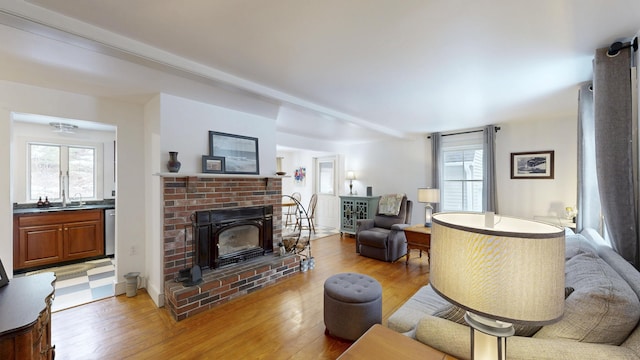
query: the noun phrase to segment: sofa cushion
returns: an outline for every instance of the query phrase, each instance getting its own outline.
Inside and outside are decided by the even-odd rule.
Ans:
[[[579,254],[587,252],[594,254],[598,253],[596,249],[582,234],[575,234],[573,235],[565,236],[565,260],[569,259]]]
[[[561,320],[553,324],[545,326],[533,336],[537,338],[562,338],[585,342],[618,345],[622,343],[634,328],[640,318],[640,301],[628,284],[602,259],[590,251],[585,251],[577,254],[566,261],[566,285],[575,288],[570,296],[566,298],[564,315]]]
[[[360,244],[372,247],[384,249],[387,247],[387,239],[389,235],[390,231],[389,229],[380,228],[374,227],[374,228],[362,231],[358,235],[358,240]]]
[[[434,291],[430,285],[427,285],[422,287],[396,311],[388,318],[387,325],[390,329],[403,333],[413,330],[422,317],[433,314],[437,310],[448,304],[448,302]]]

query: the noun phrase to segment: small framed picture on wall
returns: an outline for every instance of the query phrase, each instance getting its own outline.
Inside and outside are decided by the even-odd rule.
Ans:
[[[554,150],[548,151],[526,152],[511,153],[511,179],[554,179]]]

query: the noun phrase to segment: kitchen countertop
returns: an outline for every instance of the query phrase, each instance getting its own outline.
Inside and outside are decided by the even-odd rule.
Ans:
[[[30,204],[14,206],[13,214],[26,214],[45,213],[61,211],[90,210],[88,209],[110,209],[115,208],[115,202],[111,201],[104,201],[102,202],[90,202],[86,203],[81,206],[73,203],[68,205],[64,207],[59,203],[55,203],[48,207],[35,207],[35,205],[29,208]]]

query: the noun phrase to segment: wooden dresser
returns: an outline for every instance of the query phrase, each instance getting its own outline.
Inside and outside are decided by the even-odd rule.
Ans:
[[[53,300],[55,277],[53,271],[40,274],[15,278],[10,281],[8,285],[0,288],[0,360],[18,360],[45,359],[50,360],[54,358],[54,347],[51,343],[51,304]]]

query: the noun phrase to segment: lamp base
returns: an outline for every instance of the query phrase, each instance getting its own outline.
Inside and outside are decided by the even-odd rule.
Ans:
[[[471,359],[476,360],[481,359],[506,360],[506,338],[515,334],[513,324],[484,317],[467,311],[464,317],[466,322],[470,325],[471,331]]]
[[[425,227],[431,227],[432,225],[432,218],[433,208],[430,204],[426,204],[428,205],[425,205]]]

